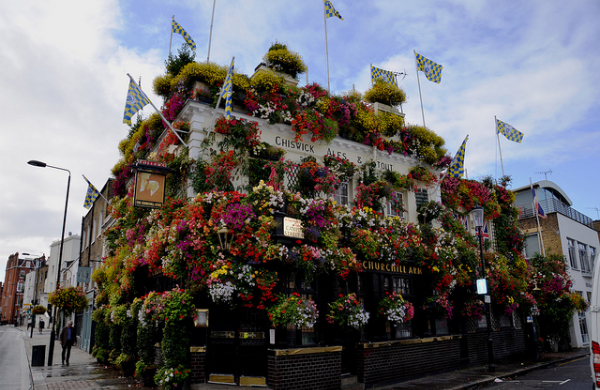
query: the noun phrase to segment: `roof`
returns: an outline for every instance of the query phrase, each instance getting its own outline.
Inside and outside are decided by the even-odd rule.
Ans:
[[[573,203],[564,191],[558,185],[551,181],[546,180],[542,180],[537,182],[532,183],[534,188],[541,188],[546,190],[550,192],[559,200],[569,206],[572,206]],[[516,193],[521,193],[525,191],[530,189],[529,185],[513,189],[512,191]]]

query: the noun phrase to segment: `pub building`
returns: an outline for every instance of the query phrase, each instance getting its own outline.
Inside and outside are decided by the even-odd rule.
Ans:
[[[413,260],[410,253],[398,261],[368,258],[357,251],[355,271],[345,273],[301,271],[281,261],[270,261],[267,266],[278,275],[278,283],[273,293],[314,301],[319,312],[314,326],[273,326],[265,308],[248,307],[235,300],[227,304],[217,303],[201,288],[194,301],[198,316],[191,331],[190,362],[192,383],[216,383],[244,386],[266,386],[272,389],[313,389],[368,388],[434,372],[487,363],[489,355],[486,316],[478,319],[464,317],[455,311],[452,315],[432,314],[428,307],[433,295],[432,272],[427,262]],[[260,141],[285,152],[284,159],[295,164],[285,171],[280,190],[301,189],[306,199],[333,197],[338,205],[356,206],[355,199],[366,175],[390,171],[406,177],[414,167],[424,166],[439,179],[445,170],[425,164],[415,156],[387,151],[339,136],[326,143],[322,140],[312,141],[310,135],[296,136],[290,124],[268,122],[235,105],[232,117],[245,123],[255,122],[260,130]],[[215,152],[231,149],[223,144],[228,135],[215,130],[216,124],[226,112],[199,99],[188,99],[174,121],[189,123],[189,131],[184,134],[188,148],[179,147],[169,150],[176,155],[184,151],[192,161],[210,161]],[[401,218],[407,227],[429,224],[433,230],[440,228],[440,221],[420,219],[419,206],[441,200],[439,184],[416,181],[410,188],[395,190],[394,196],[403,207],[393,207],[387,198],[381,198],[374,211],[383,216]],[[526,323],[519,309],[508,315],[492,305],[493,358],[501,359],[526,353]],[[326,155],[354,164],[358,173],[346,176],[330,195],[311,188],[301,188],[301,163],[312,160],[321,166]],[[298,211],[285,202],[274,207],[276,227],[270,238],[285,248],[286,253],[315,242],[298,217]],[[369,315],[363,327],[339,326],[328,321],[329,304],[351,293]],[[169,278],[158,269],[148,272],[147,268],[139,267],[135,275],[139,295],[168,290],[176,286],[188,288],[194,281]],[[412,303],[413,317],[407,321],[390,321],[379,314],[379,302],[392,293],[400,294],[405,301]],[[250,194],[257,181],[243,174],[232,176],[232,189]],[[170,134],[167,128],[145,160],[153,160],[160,153],[159,145]],[[476,234],[467,211],[462,209],[469,235]],[[187,199],[193,199],[199,193],[188,180]],[[261,166],[269,162],[252,153],[246,153],[245,159],[259,161]],[[235,239],[236,231],[230,228],[218,240]],[[493,243],[496,237],[491,223],[487,238]],[[272,170],[266,172],[263,183],[273,182]],[[427,245],[423,242],[415,246],[417,252]],[[220,241],[224,253],[229,245]]]

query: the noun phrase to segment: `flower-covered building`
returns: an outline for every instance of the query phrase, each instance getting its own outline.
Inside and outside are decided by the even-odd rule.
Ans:
[[[165,388],[184,381],[262,385],[275,389],[333,389],[342,387],[342,378],[370,387],[402,378],[487,362],[487,324],[483,300],[473,287],[482,274],[479,243],[469,212],[476,205],[484,206],[486,223],[482,230],[488,284],[492,301],[491,327],[495,357],[499,358],[526,353],[526,317],[535,303],[528,284],[529,270],[522,255],[523,237],[516,225],[518,211],[513,205],[514,195],[506,189],[507,181],[472,181],[442,176],[450,162],[443,139],[427,128],[411,124],[396,107],[406,98],[398,87],[377,83],[363,97],[355,91],[333,96],[316,83],[298,88],[296,76],[303,71],[301,58],[281,44],[274,44],[252,76],[233,74],[233,116],[227,120],[219,94],[228,67],[196,62],[185,52],[167,62],[167,73],[155,79],[154,90],[165,99],[162,112],[178,132],[178,137],[155,115],[137,122],[119,146],[123,158],[116,166],[111,216],[117,221],[106,233],[108,254],[103,268],[93,273],[99,288],[94,315],[96,326],[95,356],[123,367],[133,367],[140,377],[152,377]],[[135,206],[134,196],[145,191],[155,195],[165,190],[165,204]]]

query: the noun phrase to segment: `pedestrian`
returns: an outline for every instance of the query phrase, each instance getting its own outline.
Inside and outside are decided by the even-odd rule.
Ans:
[[[66,365],[68,366],[70,357],[71,347],[76,344],[76,336],[75,331],[72,327],[73,324],[71,320],[67,324],[67,326],[62,329],[59,339],[62,347],[62,365],[65,365],[65,353],[66,355]]]
[[[40,318],[39,323],[39,333],[41,334],[43,333],[44,325],[45,327],[45,323],[42,318],[41,320]]]

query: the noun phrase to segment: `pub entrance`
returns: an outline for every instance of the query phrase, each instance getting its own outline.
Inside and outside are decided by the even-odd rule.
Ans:
[[[207,353],[208,359],[207,364],[209,383],[226,384],[244,386],[266,386],[267,368],[267,351],[268,319],[265,311],[249,308],[229,308],[216,305],[210,308],[210,316],[207,343]]]

